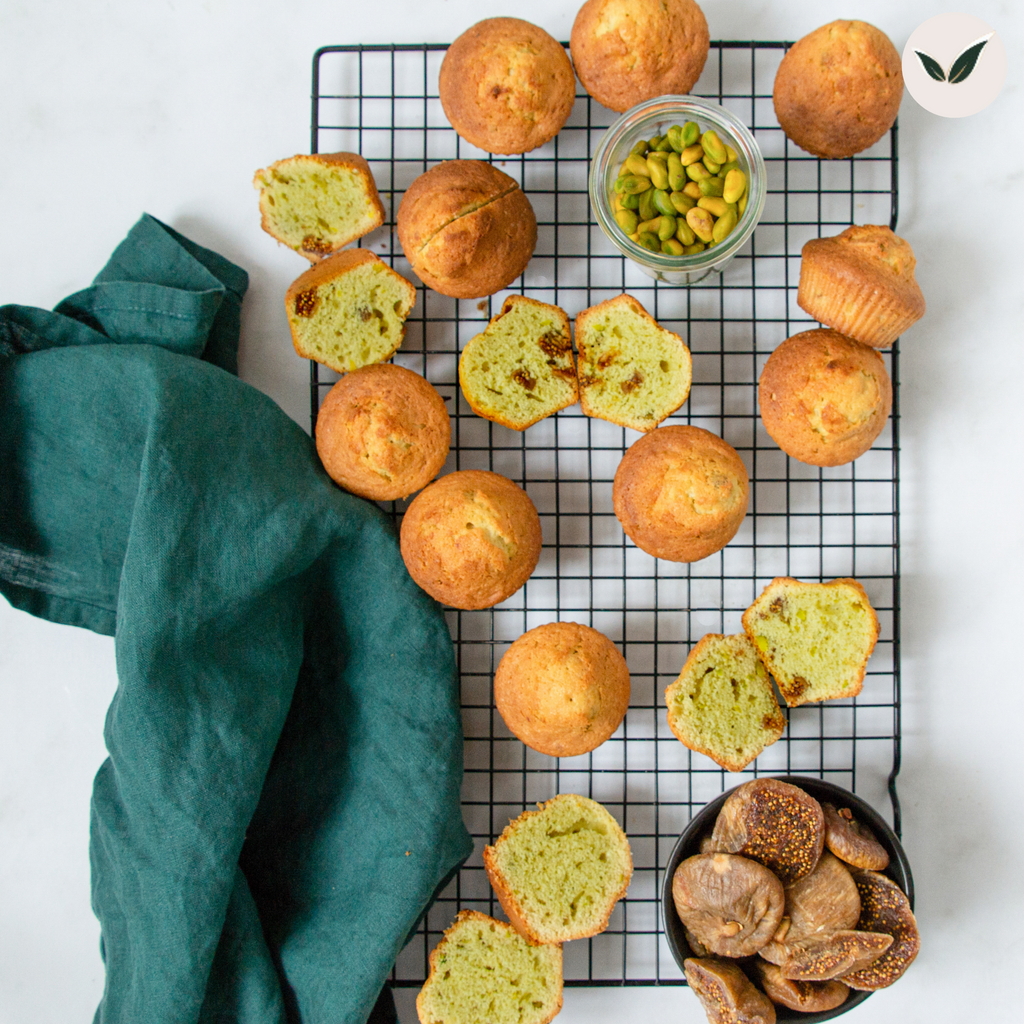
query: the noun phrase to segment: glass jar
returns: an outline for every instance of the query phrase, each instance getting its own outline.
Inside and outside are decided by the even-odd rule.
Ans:
[[[668,95],[649,100],[632,108],[615,121],[603,135],[592,158],[589,179],[589,195],[598,223],[615,247],[651,277],[670,284],[689,285],[700,281],[713,272],[721,272],[751,235],[762,214],[766,196],[766,170],[761,152],[752,134],[740,120],[723,106],[695,97]],[[676,256],[647,250],[630,239],[616,222],[613,209],[614,185],[622,164],[637,141],[663,134],[674,124],[682,125],[687,121],[696,121],[702,132],[711,128],[736,151],[740,167],[747,176],[748,199],[744,214],[730,234],[713,248],[688,256]]]

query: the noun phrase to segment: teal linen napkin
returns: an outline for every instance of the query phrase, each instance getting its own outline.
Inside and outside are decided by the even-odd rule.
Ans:
[[[95,779],[91,820],[92,900],[100,924],[107,981],[96,1021],[121,1023],[364,1024],[398,953],[433,897],[472,849],[460,813],[462,742],[452,646],[440,608],[409,579],[391,524],[377,508],[336,488],[324,474],[310,439],[269,399],[233,376],[245,272],[145,215],[91,286],[48,311],[18,306],[0,307],[0,590],[13,605],[41,617],[115,635],[118,686],[104,726],[109,757]]]

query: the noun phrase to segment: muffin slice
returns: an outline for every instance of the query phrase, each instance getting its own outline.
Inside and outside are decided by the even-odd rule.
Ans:
[[[730,636],[708,634],[692,649],[679,676],[665,691],[669,726],[678,739],[688,748],[706,755],[728,771],[739,772],[782,735],[786,722],[777,702],[768,673],[758,658],[753,644],[745,634]]]
[[[479,1024],[484,1021],[500,1024],[547,1024],[559,1011],[562,1004],[562,950],[558,945],[530,945],[511,926],[475,911],[462,911],[429,956],[430,973],[416,1000],[417,1013],[422,1024]]]
[[[632,873],[632,860],[626,835],[609,812],[598,803],[583,796],[564,793],[539,806],[539,811],[525,812],[507,826],[495,844],[484,848],[483,858],[487,874],[509,920],[524,937],[533,943],[558,943],[604,932],[615,904],[626,892]]]
[[[474,337],[466,344],[459,361],[459,381],[466,400],[476,414],[516,430],[522,430],[557,411],[579,401],[568,318],[561,308],[518,295],[507,297],[501,310],[490,322],[484,332]]]
[[[854,696],[861,691],[867,663],[879,634],[878,619],[862,586],[854,579],[838,579],[826,584],[808,583],[781,576],[773,580],[742,616],[743,628],[753,642],[762,661],[775,680],[787,704],[792,707],[806,703]]]
[[[329,154],[301,155],[278,161],[256,172],[253,184],[260,192],[259,203],[264,230],[314,263],[323,256],[336,251],[380,226],[384,220],[384,211],[369,164],[359,154],[341,152]]]
[[[576,321],[580,401],[585,414],[640,431],[650,431],[686,401],[690,388],[692,367],[690,353],[680,336],[660,327],[637,300],[627,293],[579,312]]]
[[[286,292],[286,309],[295,349],[299,355],[323,364],[341,373],[388,359],[400,347],[405,331],[405,320],[414,305],[416,293],[413,285],[366,249],[349,249],[326,258],[296,279]]]

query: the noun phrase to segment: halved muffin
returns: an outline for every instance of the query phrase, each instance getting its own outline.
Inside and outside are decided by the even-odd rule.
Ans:
[[[405,321],[415,302],[415,287],[367,249],[349,249],[325,258],[294,281],[286,293],[286,309],[294,346],[298,354],[344,373],[366,365],[385,361],[401,346],[405,330]]]
[[[878,619],[861,584],[853,579],[837,579],[827,583],[807,583],[785,576],[773,580],[743,615],[742,622],[762,661],[775,680],[789,707],[806,703],[854,696],[861,691],[868,660],[879,634]]]
[[[509,920],[524,937],[535,943],[557,943],[598,934],[606,928],[615,903],[626,893],[632,873],[632,860],[627,838],[611,814],[597,802],[579,795],[562,794],[511,821],[494,845],[485,847],[483,857],[488,877]]]
[[[459,381],[466,400],[477,415],[517,430],[523,430],[542,419],[579,401],[568,316],[559,307],[514,294],[506,299],[500,312],[491,320],[486,329],[467,342],[459,361]]]
[[[661,327],[634,297],[624,294],[584,310],[577,315],[575,326],[581,406],[585,414],[640,431],[650,431],[686,401],[691,384],[692,364],[690,352],[680,336]]]
[[[768,673],[758,658],[754,645],[745,634],[726,636],[708,633],[692,649],[678,677],[666,690],[665,697],[668,710],[668,724],[678,739],[688,748],[706,755],[728,771],[739,772],[785,731],[786,720],[778,705]]]
[[[546,1024],[562,1009],[562,948],[558,945],[531,945],[507,924],[475,911],[463,910],[429,956],[430,973],[416,1000],[417,1013],[422,1024],[479,1024],[485,1020],[494,1024]]]
[[[324,256],[336,251],[382,225],[385,214],[370,167],[363,157],[356,153],[339,152],[328,154],[299,155],[278,161],[256,172],[253,184],[260,192],[259,203],[264,230],[314,263]]]

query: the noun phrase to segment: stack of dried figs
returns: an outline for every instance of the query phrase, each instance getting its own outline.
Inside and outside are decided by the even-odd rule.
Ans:
[[[683,961],[687,982],[700,999],[712,1024],[775,1024],[775,1003],[807,1014],[835,1009],[845,1001],[850,990],[872,991],[893,984],[919,952],[919,935],[909,901],[901,889],[882,873],[890,861],[887,851],[848,808],[822,804],[798,787],[776,779],[758,779],[741,786],[728,796],[710,833],[703,838],[699,854],[681,861],[673,876],[672,898],[694,956]]]

